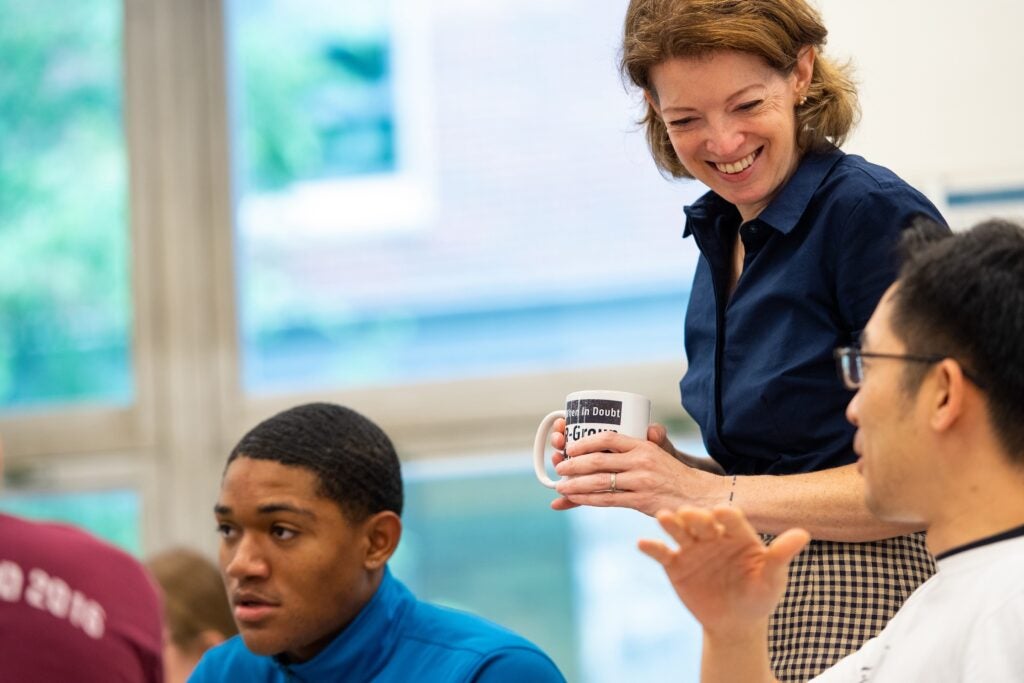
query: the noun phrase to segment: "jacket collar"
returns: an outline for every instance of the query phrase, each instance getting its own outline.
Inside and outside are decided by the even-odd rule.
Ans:
[[[278,656],[273,657],[275,665],[284,672],[288,680],[309,681],[318,681],[348,679],[370,680],[388,661],[400,635],[400,623],[415,601],[414,596],[405,586],[391,575],[390,570],[386,567],[381,583],[371,600],[365,605],[353,621],[320,652],[310,660],[297,664],[284,663]]]

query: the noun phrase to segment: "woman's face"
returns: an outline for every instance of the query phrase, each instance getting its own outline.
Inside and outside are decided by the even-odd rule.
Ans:
[[[675,153],[690,174],[737,207],[744,221],[757,217],[797,168],[800,156],[796,143],[795,109],[807,88],[812,71],[814,52],[808,48],[801,52],[797,65],[789,75],[780,74],[755,55],[733,51],[716,52],[702,58],[675,58],[657,65],[650,72],[654,92],[647,97],[665,123]]]

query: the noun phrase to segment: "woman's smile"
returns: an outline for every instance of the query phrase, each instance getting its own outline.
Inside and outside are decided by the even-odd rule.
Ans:
[[[727,176],[738,176],[751,167],[763,149],[762,146],[737,161],[731,162],[719,162],[709,161],[708,163],[714,167],[718,172]]]

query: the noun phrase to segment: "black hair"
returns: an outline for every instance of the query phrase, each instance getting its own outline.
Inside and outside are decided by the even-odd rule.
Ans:
[[[904,260],[895,292],[892,325],[910,353],[954,357],[976,381],[977,385],[986,393],[988,411],[997,438],[1010,456],[1024,464],[1024,291],[1024,226],[1007,220],[990,219],[966,231],[951,234],[933,222],[920,220],[904,233],[901,243]],[[908,363],[908,372],[917,374],[908,381],[916,387],[928,369],[911,369]]]
[[[287,466],[302,467],[312,471],[319,481],[318,494],[335,501],[352,520],[360,521],[373,514],[386,510],[401,515],[403,504],[403,487],[399,460],[391,441],[376,424],[352,409],[329,403],[311,403],[293,407],[263,421],[243,436],[228,458],[227,465],[239,457],[276,461]]]

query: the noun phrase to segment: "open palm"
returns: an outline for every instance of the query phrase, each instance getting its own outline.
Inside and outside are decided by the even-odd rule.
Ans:
[[[747,630],[770,615],[785,591],[788,565],[810,538],[806,531],[795,529],[780,535],[770,546],[766,546],[742,513],[736,508],[722,507],[709,510],[683,506],[674,512],[665,510],[658,513],[657,518],[665,530],[680,546],[673,550],[660,541],[640,540],[639,548],[661,564],[680,598],[708,632],[726,634]]]

